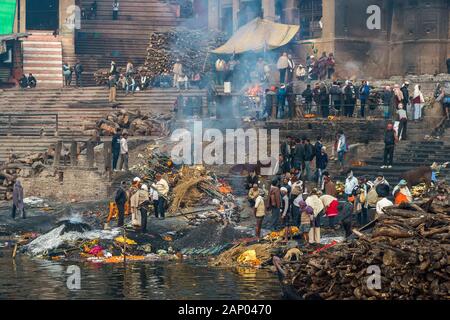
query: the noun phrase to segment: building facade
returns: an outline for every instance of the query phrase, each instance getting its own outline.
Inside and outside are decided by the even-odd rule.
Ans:
[[[291,49],[299,62],[305,62],[306,56],[314,53],[333,52],[337,60],[337,74],[342,77],[369,77],[382,78],[395,75],[414,74],[430,74],[446,72],[445,61],[450,54],[450,1],[446,0],[293,0],[209,0],[209,27],[231,32],[253,17],[258,16],[283,23],[300,25],[300,32],[291,44]]]

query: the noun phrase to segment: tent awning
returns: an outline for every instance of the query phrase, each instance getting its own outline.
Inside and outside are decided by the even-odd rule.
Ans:
[[[212,53],[221,54],[226,54],[241,53],[249,51],[270,50],[280,47],[290,42],[300,29],[299,25],[293,25],[281,24],[260,18],[256,18],[247,24],[238,29],[228,41],[222,46],[212,51]]]

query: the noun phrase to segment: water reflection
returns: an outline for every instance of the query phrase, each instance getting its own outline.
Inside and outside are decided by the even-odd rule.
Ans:
[[[233,269],[209,268],[204,264],[199,264],[175,262],[166,262],[122,264],[112,264],[106,265],[86,263],[79,264],[81,271],[81,290],[72,291],[66,288],[67,277],[66,269],[69,264],[65,263],[34,259],[24,256],[18,256],[15,261],[9,258],[10,254],[6,252],[0,259],[0,299],[281,299],[281,292],[278,281],[274,275],[265,270],[256,270],[243,268]]]

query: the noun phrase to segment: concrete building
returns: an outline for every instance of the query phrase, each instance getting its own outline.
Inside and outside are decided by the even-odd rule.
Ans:
[[[300,25],[300,32],[291,45],[291,49],[299,62],[304,62],[306,57],[314,52],[334,52],[337,60],[337,75],[344,77],[375,77],[380,78],[408,73],[417,74],[446,72],[445,60],[450,56],[450,1],[445,0],[284,0],[209,0],[209,27],[231,32],[235,31],[238,27],[256,16],[284,23]]]

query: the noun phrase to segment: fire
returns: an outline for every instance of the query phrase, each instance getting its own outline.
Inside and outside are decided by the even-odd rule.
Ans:
[[[256,85],[251,86],[247,89],[246,94],[249,96],[257,96],[262,94],[263,92],[262,87],[258,84],[254,84]]]

